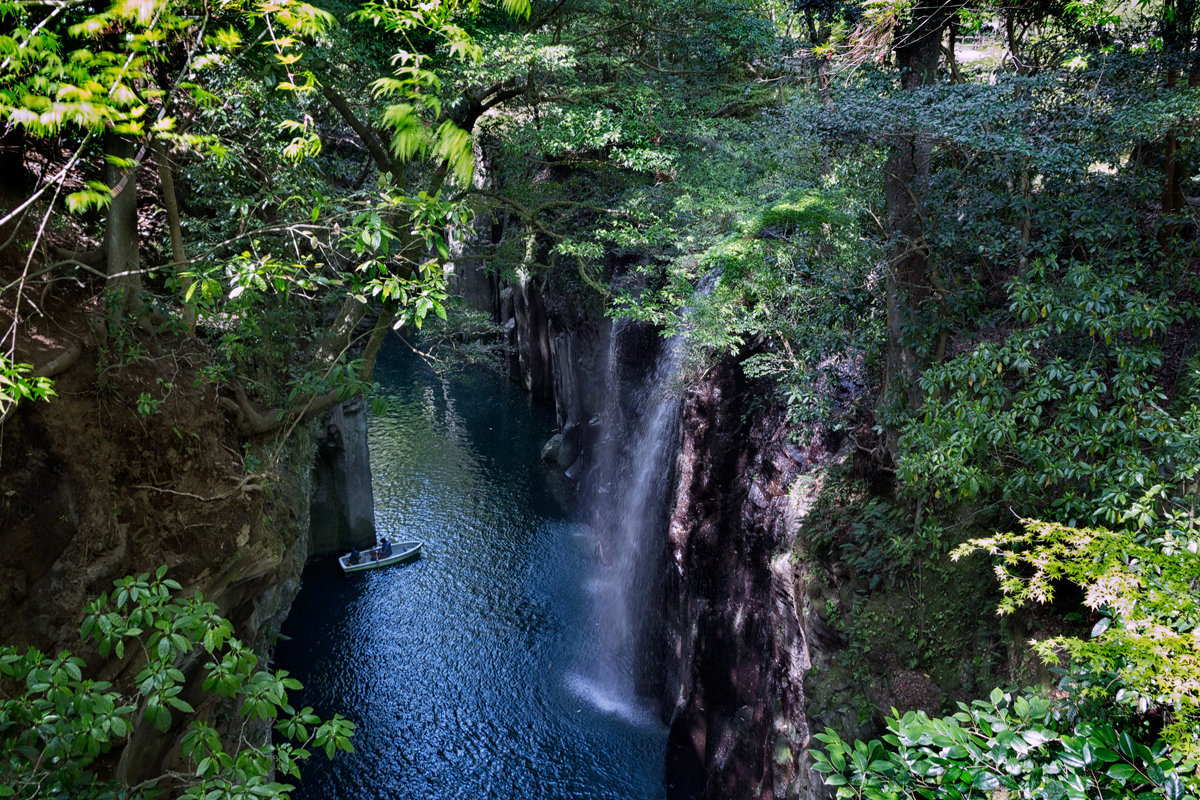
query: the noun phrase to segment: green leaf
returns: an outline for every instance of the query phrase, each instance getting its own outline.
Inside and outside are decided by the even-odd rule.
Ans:
[[[166,700],[171,706],[185,713],[195,713],[193,706],[184,700],[178,697],[171,697]]]
[[[68,211],[75,214],[83,213],[89,210],[107,208],[113,199],[110,191],[98,191],[90,189],[86,189],[70,193],[66,196],[65,201]]]
[[[1138,775],[1136,768],[1129,764],[1122,763],[1112,765],[1107,772],[1109,776],[1122,781],[1128,780]]]
[[[531,4],[530,0],[502,0],[502,4],[505,11],[514,16],[519,17],[529,18],[531,13]]]
[[[988,772],[984,771],[976,774],[972,782],[972,787],[985,791],[991,791],[1000,787],[1000,781],[996,776]]]
[[[1021,738],[1032,747],[1039,747],[1052,738],[1045,733],[1035,729],[1031,729],[1021,732]]]
[[[164,733],[169,730],[171,723],[171,717],[170,713],[165,707],[156,704],[147,707],[146,714],[150,720],[159,731]]]

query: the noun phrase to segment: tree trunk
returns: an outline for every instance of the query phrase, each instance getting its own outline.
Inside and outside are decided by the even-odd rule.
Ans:
[[[132,162],[136,156],[136,147],[133,139],[109,132],[105,136],[105,152],[110,160],[106,165],[106,181],[112,194],[104,234],[104,248],[107,264],[107,290],[115,296],[113,311],[116,316],[135,309],[142,286],[141,282],[137,227],[137,165],[113,164],[110,159],[116,158],[124,162]]]
[[[354,131],[368,151],[380,172],[391,173],[398,186],[404,185],[404,167],[388,153],[387,149],[367,124],[362,121],[351,107],[348,100],[332,86],[328,79],[321,84],[322,94]]]
[[[894,244],[889,255],[886,289],[887,349],[881,408],[918,408],[921,398],[918,380],[923,364],[919,348],[914,346],[914,338],[920,334],[912,330],[914,320],[932,293],[924,226],[924,204],[928,191],[932,153],[932,137],[928,132],[909,131],[895,137],[885,165],[884,181],[888,226]],[[942,31],[955,10],[930,8],[930,13],[915,17],[909,27],[897,36],[898,45],[895,49],[903,90],[911,91],[935,82],[941,49]],[[887,447],[890,456],[895,453],[895,432],[891,432]]]
[[[186,265],[186,256],[183,241],[178,203],[173,180],[173,173],[164,148],[156,137],[149,142],[157,166],[167,219],[172,251],[173,270],[177,275]],[[184,322],[190,335],[196,335],[196,304],[185,299],[183,309]],[[181,286],[185,298],[193,280],[189,277],[181,277]]]
[[[322,414],[346,399],[337,389],[322,394],[309,396],[304,403],[289,410],[279,409],[259,410],[246,394],[240,382],[232,382],[228,387],[234,394],[233,398],[222,396],[219,400],[221,405],[236,415],[239,429],[244,435],[257,436],[282,431],[284,440],[295,427]],[[324,370],[324,376],[328,377],[344,352],[354,345],[353,332],[366,315],[367,305],[348,297],[342,306],[337,319],[314,357],[314,368]],[[386,335],[392,328],[394,314],[384,310],[376,320],[364,347],[361,367],[356,374],[357,379],[367,382],[371,380],[376,357]]]
[[[1179,180],[1180,172],[1177,155],[1178,151],[1178,136],[1173,130],[1167,137],[1164,150],[1163,177],[1163,186],[1161,198],[1162,212],[1164,216],[1172,215],[1180,211],[1184,203],[1181,185]],[[1174,232],[1175,225],[1168,223],[1169,235]]]
[[[1192,76],[1195,55],[1193,51],[1193,24],[1196,10],[1194,0],[1175,0],[1164,5],[1162,41],[1166,66],[1165,84],[1167,89],[1172,91],[1178,88],[1181,73],[1186,69],[1188,73],[1188,85],[1192,85]],[[1177,234],[1178,226],[1168,217],[1179,212],[1185,205],[1186,201],[1183,195],[1182,182],[1185,176],[1179,153],[1178,131],[1172,129],[1167,136],[1164,147],[1161,201],[1163,215],[1166,220],[1159,234],[1160,240],[1164,242]]]
[[[819,98],[824,105],[829,106],[832,102],[830,97],[831,79],[830,73],[831,69],[830,58],[826,55],[815,57],[815,79]],[[811,8],[806,8],[804,14],[809,33],[810,40],[814,47],[824,46],[828,41],[831,35],[831,28],[827,25],[818,26],[816,16]]]
[[[925,242],[922,204],[928,189],[932,142],[928,133],[914,133],[901,137],[892,147],[885,166],[885,194],[889,231],[897,241],[890,254],[886,288],[887,320],[887,387],[885,392],[914,410],[920,403],[920,392],[917,384],[921,363],[911,343],[914,333],[905,334],[905,329],[930,296],[931,288],[928,272],[928,254]]]
[[[957,34],[958,26],[952,23],[947,26],[947,39],[945,47],[943,49],[950,78],[951,83],[956,84],[965,83],[957,62],[956,53]]]
[[[1005,19],[1005,33],[1009,56],[1012,61],[1018,75],[1029,75],[1032,71],[1032,66],[1025,61],[1023,43],[1027,32],[1031,23],[1027,23],[1018,29],[1019,24],[1015,16],[1015,10],[1010,10]]]

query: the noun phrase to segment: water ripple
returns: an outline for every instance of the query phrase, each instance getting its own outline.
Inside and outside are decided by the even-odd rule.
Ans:
[[[343,577],[330,560],[310,566],[277,653],[277,662],[306,684],[298,703],[313,705],[320,714],[341,713],[359,724],[354,753],[331,762],[316,754],[305,767],[303,783],[294,796],[302,800],[431,800],[461,798],[564,800],[661,800],[664,732],[657,721],[598,695],[572,670],[596,646],[589,631],[587,578],[594,561],[594,535],[557,506],[537,454],[554,421],[499,377],[482,372],[446,381],[423,372],[413,360],[385,350],[376,368],[381,382],[394,399],[387,414],[373,419],[369,433],[379,531],[426,542],[423,558],[409,565]]]

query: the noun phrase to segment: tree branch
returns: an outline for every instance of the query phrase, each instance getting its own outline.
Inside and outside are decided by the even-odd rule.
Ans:
[[[402,171],[399,164],[392,158],[374,133],[355,113],[344,96],[335,90],[327,80],[321,82],[322,94],[353,130],[365,146],[381,172],[390,173],[399,181],[402,177]]]

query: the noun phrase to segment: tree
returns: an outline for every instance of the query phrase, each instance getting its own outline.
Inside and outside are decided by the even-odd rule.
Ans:
[[[482,53],[459,21],[480,11],[479,3],[442,2],[401,7],[365,3],[357,18],[401,41],[392,71],[373,82],[382,125],[392,136],[386,143],[356,115],[332,82],[308,68],[333,28],[333,16],[306,3],[289,1],[282,4],[202,7],[163,2],[135,8],[122,3],[94,12],[82,5],[11,4],[0,10],[13,18],[12,50],[0,68],[10,80],[0,106],[9,123],[33,138],[65,135],[79,146],[58,174],[86,186],[64,198],[70,211],[106,210],[103,252],[113,325],[133,325],[153,353],[164,323],[189,331],[231,313],[244,321],[283,305],[295,318],[316,303],[341,304],[333,322],[307,353],[308,363],[287,365],[299,374],[286,398],[254,398],[255,371],[271,361],[246,355],[247,337],[227,330],[222,337],[230,362],[221,366],[222,402],[248,437],[289,431],[369,386],[374,354],[393,325],[420,324],[428,313],[444,315],[445,288],[440,263],[448,256],[446,229],[464,219],[466,208],[441,196],[444,183],[469,184],[473,158],[469,132],[475,118],[516,92],[510,86],[472,94],[464,115],[444,114],[437,71],[426,66],[443,58],[477,60]],[[49,180],[3,219],[19,227],[34,208],[44,221],[22,245],[29,251],[25,272],[7,287],[14,305],[6,366],[14,384],[3,405],[37,390],[28,373],[51,377],[75,362],[65,357],[20,370],[13,364],[22,312],[22,290],[32,278],[63,268],[92,269],[75,256],[31,274],[35,254],[43,258],[45,223],[55,211],[60,195]],[[313,100],[323,94],[362,141],[383,178],[376,186],[330,198],[312,162],[321,151]],[[152,152],[157,162],[172,247],[166,263],[153,264],[139,249],[138,175]],[[184,162],[186,172],[211,175],[211,197],[179,203],[174,191],[171,158]],[[240,122],[221,112],[217,92],[246,90],[267,114]],[[97,138],[104,138],[107,181],[86,183]],[[96,325],[68,349],[75,354],[103,343],[110,331]],[[223,200],[239,212],[210,224],[204,217]],[[260,165],[269,178],[239,185],[236,173]],[[265,93],[248,78],[259,70],[275,83]],[[354,333],[371,311],[375,323],[366,338]],[[529,13],[528,3],[508,0],[508,13]],[[212,235],[188,242],[182,233],[195,227]],[[165,287],[179,293],[165,302],[152,296]],[[248,158],[236,164],[226,157],[231,146]],[[291,348],[281,360],[299,362],[301,353]],[[261,39],[267,48],[247,48],[243,42]],[[262,130],[264,115],[276,130]]]
[[[921,402],[917,376],[933,352],[928,342],[914,342],[921,334],[914,323],[927,303],[933,300],[937,280],[932,272],[926,226],[930,173],[933,157],[933,138],[928,132],[902,129],[890,137],[888,158],[884,166],[884,189],[888,230],[892,243],[887,254],[886,286],[887,346],[883,406],[893,405],[912,410]],[[894,30],[892,45],[902,91],[914,92],[936,82],[943,32],[963,3],[946,2],[934,4],[915,3]]]
[[[1194,529],[1170,530],[1151,540],[1128,531],[1093,528],[1078,529],[1055,523],[1027,521],[1022,532],[974,540],[954,551],[954,559],[982,550],[998,558],[995,569],[1005,596],[999,611],[1009,615],[1026,603],[1052,603],[1058,586],[1067,581],[1082,590],[1086,607],[1100,616],[1088,637],[1062,635],[1034,643],[1044,661],[1054,663],[1063,655],[1070,661],[1072,679],[1082,697],[1093,704],[1113,704],[1135,715],[1159,710],[1167,717],[1162,735],[1177,761],[1187,761],[1184,770],[1194,772],[1200,761],[1200,664],[1200,607],[1195,588],[1200,579],[1200,542]]]

